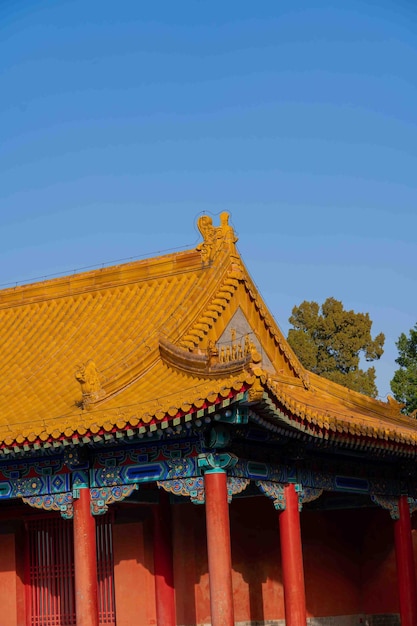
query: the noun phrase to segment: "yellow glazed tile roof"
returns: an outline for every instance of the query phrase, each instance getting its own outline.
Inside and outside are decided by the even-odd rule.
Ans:
[[[302,368],[264,304],[235,247],[236,238],[228,222],[228,215],[223,213],[217,228],[206,215],[198,220],[203,241],[196,249],[0,291],[0,338],[3,369],[0,384],[0,447],[28,446],[117,430],[154,428],[154,424],[176,420],[183,416],[248,391],[249,399],[265,409],[268,419],[319,437],[347,437],[388,441],[396,445],[415,446],[417,439],[413,421],[401,415],[397,403],[383,403],[360,395],[313,375]],[[268,369],[250,343],[220,355],[217,344],[238,308],[243,312],[263,353],[268,357]]]
[[[279,415],[278,420],[290,425],[297,424],[297,429],[314,436],[343,443],[346,447],[377,448],[384,450],[398,451],[402,449],[403,454],[414,452],[417,444],[417,433],[415,420],[399,413],[401,406],[391,398],[386,403],[362,395],[310,373],[310,384],[308,389],[300,386],[294,386],[292,382],[270,377],[265,383],[270,395],[274,399]]]

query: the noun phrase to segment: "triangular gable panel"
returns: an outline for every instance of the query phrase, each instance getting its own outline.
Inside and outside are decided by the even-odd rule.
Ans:
[[[255,331],[249,323],[245,315],[240,306],[239,306],[231,318],[222,334],[217,342],[219,350],[228,350],[232,352],[242,346],[247,338],[253,343],[262,360],[259,365],[265,370],[271,373],[275,373],[276,371],[273,364],[270,359],[265,348],[261,343]]]
[[[236,337],[248,331],[253,339],[254,345],[262,358],[262,367],[267,373],[290,379],[297,379],[306,389],[309,385],[309,374],[301,365],[262,299],[240,258],[234,257],[222,266],[223,271],[221,275],[217,274],[217,280],[212,282],[207,290],[208,297],[204,307],[191,323],[187,331],[178,342],[178,346],[187,349],[192,353],[205,352],[211,344],[221,350],[220,342],[232,342],[231,330],[236,327]],[[242,328],[242,332],[238,332],[237,327]]]

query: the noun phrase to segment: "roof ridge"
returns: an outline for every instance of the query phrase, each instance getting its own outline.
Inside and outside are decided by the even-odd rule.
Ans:
[[[167,255],[144,259],[118,265],[99,268],[85,272],[61,276],[44,281],[15,286],[0,290],[0,309],[69,296],[109,289],[149,280],[191,271],[202,267],[201,256],[196,249],[192,249]]]
[[[225,252],[232,257],[239,257],[235,245],[237,238],[233,228],[229,223],[229,212],[221,212],[220,217],[220,227],[213,226],[211,217],[203,214],[198,220],[197,224],[204,240],[194,248],[135,260],[120,264],[103,266],[88,270],[59,275],[49,279],[10,286],[0,290],[0,309],[10,306],[19,306],[27,303],[38,302],[107,288],[116,287],[120,284],[126,285],[130,282],[136,282],[194,270],[199,267],[208,268],[221,251]],[[160,271],[154,271],[159,267]]]

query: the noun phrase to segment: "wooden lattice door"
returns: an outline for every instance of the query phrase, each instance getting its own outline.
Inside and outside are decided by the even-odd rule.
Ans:
[[[74,583],[73,531],[71,522],[58,517],[49,516],[31,520],[27,524],[27,626],[76,626]],[[96,517],[97,525],[97,567],[99,612],[100,626],[116,626],[114,604],[112,524],[109,516]]]
[[[115,611],[114,574],[113,544],[112,537],[112,520],[110,515],[96,517],[97,543],[97,566],[98,588],[99,618],[100,626],[116,626]]]

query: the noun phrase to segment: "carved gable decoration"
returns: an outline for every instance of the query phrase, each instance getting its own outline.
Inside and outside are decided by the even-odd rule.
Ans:
[[[217,344],[221,354],[236,351],[236,346],[246,341],[250,341],[259,356],[258,361],[263,369],[273,373],[275,369],[271,361],[262,346],[241,308],[239,306],[236,311],[228,323]]]
[[[222,377],[232,375],[243,370],[250,364],[256,364],[260,362],[261,358],[250,338],[247,336],[240,343],[234,341],[226,348],[219,349],[217,345],[212,342],[210,342],[206,350],[201,350],[193,352],[180,347],[173,344],[166,339],[161,337],[159,341],[159,349],[162,360],[169,366],[199,377]]]

